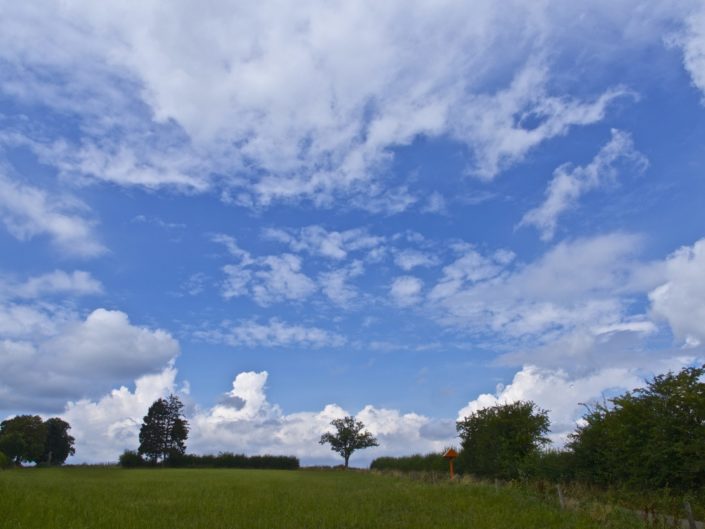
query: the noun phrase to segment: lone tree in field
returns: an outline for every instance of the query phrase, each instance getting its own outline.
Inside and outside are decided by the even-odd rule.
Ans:
[[[159,398],[151,405],[141,427],[139,436],[140,444],[138,451],[140,455],[144,455],[154,464],[165,461],[170,457],[184,454],[186,449],[185,442],[188,436],[189,427],[187,422],[182,416],[183,405],[176,395],[170,395],[167,400]]]
[[[340,454],[344,459],[344,465],[347,470],[349,459],[354,451],[370,447],[378,446],[377,439],[373,437],[371,433],[364,431],[364,425],[361,421],[357,421],[354,416],[347,416],[342,419],[336,419],[331,421],[331,425],[335,427],[336,433],[326,433],[321,436],[320,444],[330,444],[332,450]]]

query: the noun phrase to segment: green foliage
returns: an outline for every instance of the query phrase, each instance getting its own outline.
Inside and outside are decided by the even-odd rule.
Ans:
[[[146,462],[144,460],[138,452],[129,450],[125,450],[119,457],[119,465],[124,468],[136,468],[140,467],[145,466]]]
[[[299,459],[293,456],[285,456],[263,455],[248,456],[241,454],[236,454],[224,452],[217,455],[200,455],[186,454],[174,455],[168,459],[167,464],[172,467],[187,468],[228,468],[251,469],[294,470],[299,468]]]
[[[0,469],[4,469],[9,468],[10,464],[10,459],[2,452],[0,452]]]
[[[449,464],[440,453],[431,453],[423,455],[418,454],[402,457],[382,457],[374,459],[369,467],[374,470],[393,470],[405,472],[419,471],[422,472],[448,472],[449,468]]]
[[[535,480],[543,480],[556,483],[563,482],[569,482],[575,480],[575,460],[573,452],[565,450],[553,450],[549,449],[536,451],[526,457],[520,467],[520,473],[528,478]]]
[[[138,451],[140,455],[146,456],[153,465],[159,462],[165,462],[167,458],[184,454],[186,449],[185,442],[188,436],[189,427],[187,422],[182,416],[183,405],[175,395],[170,395],[167,400],[160,398],[151,405],[141,427],[139,437],[140,443]]]
[[[371,433],[364,431],[364,425],[361,421],[357,421],[354,416],[347,416],[342,419],[336,419],[330,422],[337,432],[333,433],[328,432],[322,435],[319,442],[321,444],[330,444],[332,450],[340,454],[344,459],[344,466],[348,469],[349,459],[353,452],[357,450],[369,447],[378,446],[377,439],[373,437]]]
[[[518,401],[510,404],[500,404],[477,411],[460,421],[456,425],[461,441],[462,449],[458,460],[463,471],[481,476],[511,479],[518,477],[525,461],[549,441],[545,436],[549,428],[548,412],[537,408],[533,402]]]
[[[51,418],[45,421],[46,433],[46,439],[44,448],[43,461],[53,465],[60,465],[64,463],[69,455],[75,455],[75,450],[74,445],[75,439],[67,432],[72,427],[66,422],[59,418]]]
[[[705,373],[705,366],[686,368],[675,374],[671,372],[656,377],[644,387],[615,398],[608,403],[590,408],[584,418],[585,423],[571,437],[569,447],[574,453],[577,477],[581,480],[603,485],[619,483],[642,489],[667,487],[683,491],[705,487],[705,384],[701,381]]]
[[[17,464],[25,462],[41,463],[44,459],[44,450],[46,439],[46,425],[39,416],[21,415],[0,422],[0,450],[8,456]]]

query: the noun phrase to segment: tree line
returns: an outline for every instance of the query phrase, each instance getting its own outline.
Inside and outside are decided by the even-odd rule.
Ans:
[[[690,491],[705,488],[705,366],[685,368],[676,373],[670,372],[654,377],[643,387],[586,407],[586,413],[562,449],[551,449],[547,434],[550,428],[549,413],[530,401],[500,404],[474,412],[456,423],[462,449],[456,462],[458,470],[482,477],[507,479],[532,478],[556,481],[574,481],[604,486],[622,485],[636,490],[667,489],[675,491]],[[439,469],[442,459],[439,453],[398,458],[377,458],[370,467],[380,469],[411,470]]]

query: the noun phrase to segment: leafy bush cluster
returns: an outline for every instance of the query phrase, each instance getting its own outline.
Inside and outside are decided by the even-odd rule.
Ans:
[[[403,457],[382,457],[374,459],[371,464],[370,468],[376,470],[393,470],[405,472],[417,471],[432,472],[447,472],[449,467],[448,461],[446,461],[440,453],[429,453],[424,455],[419,454]]]
[[[633,488],[668,488],[681,491],[705,488],[705,384],[701,381],[705,373],[705,366],[686,368],[675,374],[669,373],[655,377],[646,387],[630,392],[590,409],[584,418],[585,422],[572,436],[568,448],[573,453],[576,479],[601,485],[623,484]]]
[[[0,469],[5,469],[9,467],[10,463],[10,462],[7,456],[2,452],[0,452]]]
[[[294,470],[300,468],[299,459],[293,456],[282,456],[264,455],[250,456],[225,452],[216,455],[173,454],[163,462],[164,466],[176,468],[226,468]],[[122,467],[131,468],[150,466],[157,464],[150,460],[146,460],[137,452],[128,450],[121,455],[119,462]]]
[[[459,470],[481,476],[508,479],[526,477],[557,482],[575,481],[600,486],[624,486],[636,490],[666,489],[681,492],[705,489],[705,384],[702,380],[705,375],[705,365],[657,376],[645,386],[589,408],[581,424],[573,434],[564,450],[546,450],[549,422],[547,412],[539,409],[531,402],[501,404],[475,412],[456,424],[462,443],[462,450],[459,459]]]

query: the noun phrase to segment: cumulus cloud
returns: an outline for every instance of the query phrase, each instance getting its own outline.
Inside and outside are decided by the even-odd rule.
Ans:
[[[693,245],[680,248],[666,259],[666,281],[650,292],[651,310],[654,316],[666,320],[677,338],[684,341],[687,346],[697,346],[705,341],[705,328],[702,323],[705,319],[705,239],[701,239]]]
[[[133,392],[125,386],[113,390],[95,401],[84,399],[69,402],[61,415],[72,427],[72,434],[76,440],[76,455],[71,461],[94,462],[115,462],[124,449],[135,449],[139,444],[139,429],[150,405],[156,400],[178,391],[175,381],[177,371],[173,366],[169,366],[157,373],[140,377],[135,382],[135,386]]]
[[[411,276],[401,276],[394,279],[390,287],[390,294],[394,302],[401,307],[408,307],[417,304],[421,301],[421,294],[423,287],[423,281],[417,277]]]
[[[81,257],[92,257],[105,252],[105,248],[97,239],[93,231],[94,222],[85,216],[87,207],[72,196],[51,195],[45,190],[10,179],[0,168],[0,219],[10,234],[19,240],[26,241],[38,236],[46,236],[64,253]]]
[[[546,199],[540,206],[527,212],[520,222],[520,226],[532,225],[540,230],[542,240],[550,240],[554,237],[559,216],[575,205],[581,195],[615,181],[621,169],[631,168],[638,173],[643,171],[648,164],[646,158],[634,148],[633,142],[630,134],[613,129],[611,139],[586,166],[573,167],[569,164],[562,165],[554,171],[553,177],[546,190]]]
[[[96,309],[83,320],[79,320],[72,314],[65,314],[60,308],[53,310],[49,307],[36,308],[11,305],[0,310],[0,331],[9,328],[11,333],[4,332],[0,339],[0,399],[5,409],[55,410],[69,399],[95,395],[117,381],[131,380],[140,375],[159,371],[165,363],[179,355],[179,343],[166,332],[132,325],[124,312]],[[18,335],[18,329],[11,327],[19,321],[24,333]]]
[[[471,172],[487,180],[520,161],[534,148],[575,128],[602,120],[615,99],[629,92],[619,87],[596,87],[592,96],[572,97],[556,87],[548,59],[553,49],[583,49],[582,28],[614,27],[620,49],[633,42],[659,40],[662,26],[681,15],[681,8],[668,9],[655,0],[648,10],[636,9],[636,0],[618,10],[606,2],[547,8],[544,4],[514,0],[507,6],[484,0],[470,4],[456,0],[432,8],[425,1],[347,4],[319,2],[287,7],[269,1],[241,6],[216,2],[206,11],[196,2],[186,1],[167,10],[153,2],[97,7],[86,0],[35,5],[7,2],[0,46],[3,69],[2,92],[20,101],[40,102],[47,109],[76,117],[81,138],[56,130],[63,140],[47,142],[43,133],[34,134],[35,150],[64,174],[150,188],[168,185],[194,193],[218,187],[225,200],[256,207],[283,200],[311,199],[314,204],[332,206],[340,196],[352,197],[347,204],[377,211],[398,212],[419,200],[412,191],[384,183],[383,169],[393,156],[394,148],[409,144],[419,137],[447,137],[467,146],[473,157]],[[423,207],[439,210],[441,203],[436,198]],[[583,24],[568,24],[578,12]]]
[[[458,419],[468,416],[477,411],[498,404],[510,403],[520,400],[535,402],[540,408],[548,410],[552,426],[551,439],[559,444],[565,442],[567,434],[574,431],[578,420],[584,413],[585,409],[580,403],[602,402],[603,397],[633,389],[644,385],[643,373],[635,369],[621,368],[604,368],[582,377],[574,378],[565,371],[544,369],[529,365],[516,373],[511,383],[505,387],[499,386],[495,394],[482,394],[458,411]]]
[[[343,345],[346,341],[343,336],[320,328],[288,324],[272,317],[266,324],[259,323],[255,320],[250,320],[234,324],[225,323],[218,330],[202,331],[196,333],[197,337],[218,343],[223,343],[235,347],[255,347],[259,346],[270,347],[321,347],[328,346],[335,347]]]
[[[187,415],[191,428],[188,443],[189,451],[195,453],[213,453],[229,451],[251,454],[288,454],[298,456],[304,464],[339,464],[339,457],[326,446],[319,445],[320,435],[331,428],[330,422],[351,413],[335,404],[324,405],[320,411],[284,413],[280,406],[269,402],[266,393],[268,372],[240,372],[234,379],[231,390],[224,394],[220,402],[209,408],[196,408],[189,405]],[[124,449],[134,449],[138,444],[138,433],[142,418],[153,400],[180,391],[175,382],[176,370],[170,365],[160,373],[139,378],[133,391],[122,387],[95,401],[84,400],[70,403],[62,416],[72,424],[72,433],[77,439],[77,452],[72,461],[114,461]],[[356,415],[379,440],[381,446],[356,453],[351,461],[352,465],[367,465],[374,457],[436,451],[451,443],[456,436],[452,421],[437,421],[421,415],[366,405]]]

